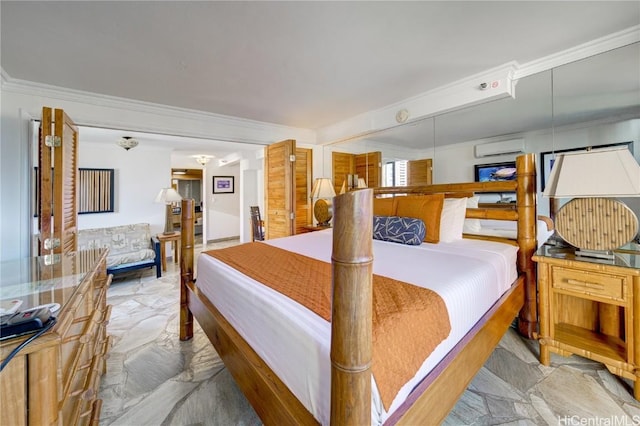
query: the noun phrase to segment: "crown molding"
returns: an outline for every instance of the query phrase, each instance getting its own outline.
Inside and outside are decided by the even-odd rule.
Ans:
[[[318,143],[324,145],[342,142],[353,139],[362,137],[372,133],[410,123],[450,111],[504,97],[514,96],[515,80],[513,76],[518,67],[517,62],[513,61],[502,65],[462,79],[375,110],[366,112],[329,126],[317,130]],[[396,118],[396,114],[404,109],[408,114],[408,119],[401,122]],[[487,84],[488,88],[480,89],[481,84]]]
[[[640,24],[626,29],[556,53],[521,65],[515,73],[514,77],[518,79],[544,71],[592,56],[631,44],[635,43],[640,41]]]
[[[75,124],[96,127],[120,128],[135,131],[158,133],[244,143],[267,144],[283,139],[292,138],[305,143],[315,143],[316,137],[315,130],[298,128],[219,114],[112,96],[12,78],[2,68],[2,92],[38,97],[43,97],[117,110],[151,115],[185,121],[199,122],[199,125],[191,126],[186,130],[181,126],[173,126],[169,124],[160,127],[141,123],[132,124],[127,121],[110,118],[106,120],[90,116],[83,117],[76,113],[74,117]],[[162,120],[166,123],[171,120]]]

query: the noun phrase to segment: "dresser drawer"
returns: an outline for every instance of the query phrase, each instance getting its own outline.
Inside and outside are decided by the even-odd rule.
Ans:
[[[552,288],[559,289],[576,293],[581,296],[587,295],[624,302],[625,300],[625,293],[624,278],[620,276],[605,274],[596,272],[577,270],[568,268],[554,267],[552,273]]]

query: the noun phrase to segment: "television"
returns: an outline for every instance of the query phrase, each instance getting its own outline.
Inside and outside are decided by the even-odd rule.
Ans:
[[[475,165],[475,182],[507,181],[516,180],[516,168],[515,161],[511,161],[509,162],[505,162]]]

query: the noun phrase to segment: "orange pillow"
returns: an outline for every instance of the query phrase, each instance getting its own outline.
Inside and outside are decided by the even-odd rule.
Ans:
[[[389,197],[385,198],[374,198],[373,203],[373,214],[377,216],[396,216],[396,206],[395,197]]]
[[[424,242],[436,243],[439,242],[441,212],[443,207],[444,199],[444,194],[434,194],[430,195],[410,196],[397,198],[396,216],[417,218],[423,220],[426,230]]]

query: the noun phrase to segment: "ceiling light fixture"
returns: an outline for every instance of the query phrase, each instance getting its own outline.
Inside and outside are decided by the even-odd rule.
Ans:
[[[194,157],[199,164],[203,166],[204,166],[214,157],[210,155],[196,155]]]
[[[132,137],[128,136],[123,136],[119,141],[118,139],[117,145],[123,148],[128,151],[129,150],[136,147],[138,145],[138,141]]]

